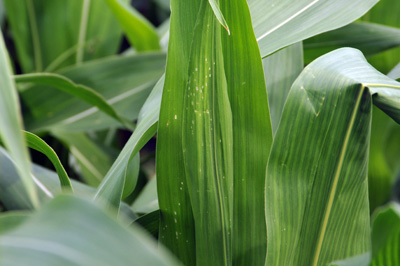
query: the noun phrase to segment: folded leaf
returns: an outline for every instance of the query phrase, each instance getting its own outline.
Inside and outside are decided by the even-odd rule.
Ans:
[[[307,66],[291,88],[274,141],[268,164],[266,176],[266,211],[268,236],[267,265],[324,265],[330,262],[368,252],[370,244],[370,238],[367,173],[372,101],[398,121],[398,104],[400,100],[397,95],[400,84],[375,70],[365,59],[360,52],[354,49],[344,48],[325,55]]]
[[[159,103],[161,100],[161,93],[164,82],[163,76],[156,85],[148,99],[146,101],[141,111],[137,125],[135,130],[109,171],[101,183],[95,196],[96,199],[104,200],[110,204],[118,208],[122,197],[127,195],[128,187],[131,191],[136,184],[137,176],[129,175],[127,179],[126,171],[127,173],[129,165],[133,160],[138,160],[138,153],[140,150],[156,132],[157,128],[157,123],[159,112]],[[130,181],[130,186],[126,184]]]
[[[71,95],[82,100],[95,107],[111,117],[117,120],[123,125],[130,129],[134,128],[133,124],[128,120],[117,113],[112,106],[108,104],[106,100],[98,93],[92,89],[88,87],[82,85],[76,84],[71,80],[67,78],[57,74],[47,73],[42,73],[38,74],[33,74],[19,75],[15,76],[15,81],[21,83],[29,83],[37,85],[43,85],[48,86],[54,88]]]
[[[69,178],[66,172],[57,155],[51,147],[39,137],[34,134],[25,131],[25,136],[27,143],[27,145],[31,148],[36,150],[44,154],[52,163],[59,177],[60,183],[62,188],[66,191],[73,191]]]
[[[104,98],[114,109],[119,115],[131,121],[137,119],[140,109],[157,81],[163,73],[165,65],[165,53],[148,53],[128,56],[116,56],[89,62],[62,70],[58,73],[77,83],[92,88]],[[26,108],[25,120],[28,131],[35,133],[39,131],[55,130],[67,132],[72,132],[104,129],[113,126],[120,126],[119,122],[90,105],[75,97],[46,86],[35,86],[25,89],[21,89],[21,95]]]

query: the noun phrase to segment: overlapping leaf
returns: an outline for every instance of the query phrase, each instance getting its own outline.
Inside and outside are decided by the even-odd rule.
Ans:
[[[342,27],[350,23],[363,15],[379,1],[377,0],[356,0],[352,1],[342,0],[300,0],[302,1],[280,0],[267,1],[259,0],[248,0],[252,16],[253,24],[256,36],[259,43],[262,57],[265,57],[274,52],[284,47],[295,43],[324,32]]]
[[[308,63],[320,56],[335,49],[345,47],[352,47],[361,50],[366,57],[371,56],[395,47],[400,46],[400,29],[367,22],[356,22],[342,28],[319,35],[309,39],[304,42],[305,54],[305,61]]]
[[[139,55],[123,56],[117,56],[89,62],[76,67],[72,67],[59,72],[62,75],[70,79],[77,84],[81,84],[97,91],[119,115],[131,121],[137,118],[140,109],[157,80],[162,74],[165,63],[165,54],[159,53],[148,53]],[[32,132],[56,129],[56,130],[68,132],[103,129],[112,126],[117,126],[121,123],[104,114],[94,107],[73,96],[58,91],[51,87],[39,86],[22,89],[21,95],[27,110],[25,118],[27,129]]]
[[[272,126],[274,135],[278,127],[284,105],[291,86],[302,70],[304,66],[303,57],[303,46],[301,42],[283,49],[271,55],[263,60],[264,70],[268,95],[268,99]]]
[[[379,23],[388,26],[394,27],[400,30],[400,17],[397,15],[400,8],[400,2],[396,0],[382,0],[364,16],[360,19],[363,21],[366,21],[374,23]],[[383,73],[388,73],[400,60],[400,47],[386,51],[382,54],[377,55],[369,59],[373,66]],[[397,38],[394,34],[392,38]]]
[[[137,127],[107,174],[104,178],[97,191],[95,198],[105,200],[110,204],[118,208],[122,197],[127,196],[129,191],[131,192],[136,184],[137,179],[137,175],[129,175],[129,165],[133,165],[138,164],[138,153],[140,150],[156,132],[157,123],[159,112],[159,103],[161,100],[161,93],[164,82],[164,75],[156,85],[148,99],[146,101],[139,116]]]
[[[368,64],[359,51],[349,48],[337,50],[322,57],[315,61],[306,68],[293,85],[288,97],[268,162],[266,182],[266,210],[268,237],[267,265],[321,265],[344,258],[359,255],[369,250],[369,220],[367,170],[372,101],[399,122],[400,117],[398,113],[399,103],[400,84],[378,72]]]
[[[175,259],[160,246],[157,248],[156,244],[136,226],[125,228],[115,220],[89,201],[70,196],[59,196],[16,229],[0,236],[0,243],[1,251],[0,262],[5,265],[68,265],[72,264],[81,265],[180,265]]]

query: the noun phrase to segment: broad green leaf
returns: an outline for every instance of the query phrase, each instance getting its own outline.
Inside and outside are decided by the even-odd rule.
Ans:
[[[371,266],[394,266],[400,264],[400,252],[399,254],[400,246],[400,205],[397,203],[391,203],[378,211],[373,220],[372,227],[372,254],[373,256]]]
[[[8,0],[4,0],[7,15],[15,43],[18,57],[20,63],[24,73],[35,71],[42,71],[54,61],[58,61],[57,65],[51,68],[58,68],[79,62],[111,55],[115,54],[118,50],[121,38],[121,32],[117,22],[108,8],[105,2],[88,0],[76,1],[19,0],[21,1]]]
[[[372,223],[372,260],[370,253],[365,254],[349,259],[331,264],[331,266],[389,266],[393,265],[394,266],[399,265],[400,261],[399,244],[400,246],[400,207],[398,203],[389,203],[387,206],[380,208],[374,216]]]
[[[214,198],[224,194],[223,189],[229,192],[229,184],[218,191],[218,184],[196,180],[195,175],[202,175],[220,163],[218,154],[229,153],[224,146],[229,138],[229,131],[212,132],[202,112],[193,112],[199,110],[218,117],[224,108],[223,97],[214,103],[208,97],[218,83],[217,93],[223,94],[225,76],[221,69],[214,73],[218,67],[219,53],[223,54],[228,93],[233,115],[233,158],[237,163],[233,165],[235,182],[234,186],[233,217],[232,224],[238,226],[232,230],[233,248],[232,260],[239,264],[244,261],[254,264],[264,263],[266,239],[265,234],[265,220],[263,212],[263,192],[265,168],[272,137],[269,118],[266,91],[260,55],[251,25],[250,16],[246,1],[240,1],[230,5],[225,1],[220,1],[220,8],[230,28],[231,37],[224,30],[217,35],[212,21],[207,21],[208,14],[202,9],[205,1],[192,2],[187,6],[181,1],[171,2],[172,8],[171,27],[169,49],[169,57],[174,59],[167,62],[166,80],[161,107],[157,148],[157,175],[159,203],[161,211],[160,230],[160,239],[180,258],[187,264],[193,264],[194,248],[183,241],[192,242],[194,223],[196,232],[196,247],[198,262],[215,259],[215,263],[224,263],[222,255],[214,255],[216,250],[221,250],[221,242],[224,238],[218,237],[212,245],[216,248],[208,253],[211,244],[206,242],[202,226],[210,222],[208,217],[196,224],[191,216],[192,210],[197,222],[201,216],[199,202],[203,201],[208,206],[212,206]],[[220,206],[205,209],[215,213],[215,208],[219,208],[224,217],[220,214],[214,217],[212,228],[228,228],[229,222],[221,223],[226,216],[229,198],[220,201]],[[202,149],[216,150],[216,156],[199,157],[199,165],[194,169],[195,162],[191,159],[190,154],[199,154]],[[199,193],[193,193],[194,188],[190,186],[190,201],[197,200],[192,206],[188,205],[187,183],[196,181],[194,187],[199,186]],[[191,140],[190,121],[194,120],[193,129],[199,137],[199,141],[194,145],[189,145]],[[207,140],[209,134],[213,136],[224,135],[226,140],[221,137],[221,146],[214,146],[215,139]],[[214,72],[208,74],[207,85],[198,73],[202,71],[204,75],[208,69]],[[213,130],[218,130],[219,123],[228,123],[226,114],[223,120],[214,122]],[[213,37],[205,46],[199,35],[206,39]],[[203,195],[207,189],[210,194],[208,203]],[[217,52],[210,55],[208,50],[217,47]],[[218,48],[218,37],[222,39],[222,47]],[[225,255],[230,251],[227,244],[224,248]],[[210,141],[212,146],[206,148],[206,141]],[[219,169],[229,171],[228,165]],[[192,112],[199,116],[193,119]],[[199,86],[191,82],[202,82]],[[173,238],[177,231],[179,238]],[[200,133],[204,125],[204,134]],[[198,49],[205,49],[200,54]],[[210,104],[215,104],[212,111]],[[231,258],[227,255],[226,263]],[[216,236],[224,232],[220,230]],[[200,173],[194,173],[197,168]],[[201,93],[205,95],[203,100]]]
[[[400,63],[397,65],[395,65],[397,66],[393,68],[388,75],[391,78],[396,79],[400,79]]]
[[[53,131],[52,135],[63,142],[68,148],[73,157],[75,158],[79,166],[80,172],[85,183],[95,187],[99,185],[109,169],[111,168],[113,158],[107,153],[95,142],[83,133],[68,133]]]
[[[305,61],[309,63],[320,56],[335,49],[345,47],[352,47],[361,50],[365,56],[371,56],[395,47],[400,46],[400,29],[367,22],[356,22],[342,28],[319,35],[304,41],[305,57]]]
[[[268,99],[273,133],[275,134],[279,124],[283,108],[288,94],[293,83],[303,69],[304,65],[303,58],[303,46],[301,42],[300,43],[294,44],[275,53],[263,59],[264,71],[268,95]]]
[[[30,214],[29,212],[21,211],[16,211],[12,212],[0,213],[0,235],[5,233],[11,231],[19,226],[28,219]]]
[[[126,34],[129,41],[136,51],[143,51],[160,50],[159,38],[154,28],[149,21],[145,18],[137,11],[132,7],[130,6],[129,2],[122,0],[105,0]]]
[[[274,52],[287,46],[311,37],[321,33],[342,27],[354,21],[363,15],[379,1],[377,0],[355,0],[351,1],[345,0],[300,0],[296,1],[286,0],[275,0],[271,1],[255,0],[248,0],[252,16],[254,30],[260,47],[262,57],[265,57]]]
[[[361,20],[366,21],[372,22],[394,27],[400,30],[400,18],[398,15],[398,10],[400,10],[400,2],[396,0],[381,0],[378,4],[365,15]],[[400,47],[392,49],[382,54],[380,54],[368,59],[371,64],[377,69],[383,73],[388,73],[400,60]]]
[[[183,98],[179,99],[183,104],[183,111],[176,114],[167,121],[166,127],[178,120],[182,120],[182,147],[186,180],[180,184],[179,189],[183,189],[183,184],[187,183],[195,223],[196,265],[230,265],[232,261],[232,250],[231,246],[233,195],[233,149],[232,115],[228,95],[228,91],[224,65],[222,35],[227,33],[222,31],[212,9],[207,1],[200,1],[191,7],[200,11],[195,18],[198,22],[193,31],[192,45],[188,49],[190,50],[188,63],[187,86],[175,88],[184,91]],[[173,88],[165,86],[165,90]],[[180,235],[178,230],[178,237],[186,237]],[[165,78],[168,79],[168,72]]]
[[[195,228],[191,204],[185,176],[182,149],[182,119],[184,92],[187,88],[189,68],[188,67],[189,55],[200,2],[199,0],[189,1],[171,0],[170,38],[169,38],[167,63],[164,88],[162,93],[161,108],[158,127],[156,155],[157,187],[160,209],[160,218],[159,241],[172,251],[185,265],[196,265]]]
[[[268,235],[268,245],[266,265],[324,265],[330,262],[362,254],[369,251],[369,217],[367,173],[372,101],[385,111],[391,114],[394,119],[400,118],[395,110],[399,100],[400,84],[380,73],[368,64],[360,52],[354,49],[347,48],[337,50],[322,57],[307,66],[293,85],[289,94],[271,152],[266,173],[266,211]]]
[[[231,31],[231,36],[223,35],[223,54],[230,102],[232,110],[233,126],[234,189],[233,226],[233,263],[239,265],[261,265],[265,262],[266,242],[266,230],[265,225],[264,202],[265,171],[272,141],[272,131],[264,76],[261,57],[252,26],[249,8],[246,1],[225,1],[220,2],[222,11]]]
[[[1,117],[0,122],[0,137],[5,146],[8,150],[11,156],[18,166],[17,171],[21,179],[29,200],[32,207],[36,208],[39,204],[37,193],[34,186],[34,183],[30,175],[30,168],[31,170],[30,160],[24,137],[22,131],[22,121],[20,112],[20,108],[18,96],[12,76],[11,68],[7,51],[4,42],[3,36],[1,32],[0,37],[0,63],[1,67],[0,72],[0,113]]]
[[[137,127],[112,166],[100,185],[95,196],[96,199],[106,200],[110,204],[118,208],[122,197],[127,196],[128,189],[132,191],[137,180],[137,175],[133,178],[129,176],[127,178],[127,171],[129,171],[129,165],[136,160],[138,160],[138,153],[140,150],[156,132],[157,128],[157,123],[161,98],[161,93],[164,82],[164,75],[158,82],[143,106],[138,119]],[[126,185],[126,182],[130,182],[131,185]]]
[[[62,70],[60,74],[70,79],[75,83],[89,87],[101,94],[119,115],[131,120],[137,119],[139,111],[157,80],[163,74],[165,63],[165,53],[147,53],[128,56],[116,56],[89,62]],[[26,128],[32,132],[55,130],[66,132],[71,132],[103,129],[120,125],[119,122],[79,99],[50,87],[40,86],[34,86],[21,91],[23,101],[28,111],[25,116]]]
[[[101,111],[113,118],[117,120],[123,125],[129,129],[133,129],[134,127],[132,123],[128,120],[118,114],[111,105],[109,105],[105,99],[98,93],[92,89],[88,87],[82,85],[76,84],[71,80],[63,76],[57,74],[47,73],[42,73],[38,74],[31,74],[19,75],[15,76],[15,81],[18,83],[31,83],[31,84],[48,86],[54,88],[71,95],[84,101],[94,107],[96,107]]]
[[[60,183],[62,188],[66,191],[73,191],[68,175],[66,172],[57,155],[51,147],[39,137],[36,135],[32,133],[28,132],[25,131],[25,136],[28,147],[29,147],[38,151],[44,154],[52,163],[59,177]]]
[[[74,197],[73,196],[58,196],[16,229],[0,236],[0,263],[6,265],[178,265],[177,261],[160,246],[157,248],[156,244],[144,233],[138,227],[132,226],[128,228],[124,227],[99,208],[89,201]]]

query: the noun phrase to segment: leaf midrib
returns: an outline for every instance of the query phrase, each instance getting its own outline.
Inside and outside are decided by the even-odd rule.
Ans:
[[[335,196],[340,175],[344,163],[344,159],[349,145],[349,141],[355,122],[356,117],[361,101],[362,96],[364,92],[365,87],[362,83],[361,86],[360,91],[357,97],[357,99],[350,121],[349,126],[346,133],[343,145],[340,152],[339,162],[337,166],[333,181],[332,188],[330,192],[327,207],[324,216],[320,233],[318,238],[317,245],[313,261],[312,266],[317,266],[322,247],[328,223],[332,209],[333,204]]]

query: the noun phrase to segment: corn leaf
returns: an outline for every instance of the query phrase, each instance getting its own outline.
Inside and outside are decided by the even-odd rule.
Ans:
[[[400,29],[400,17],[397,15],[400,8],[400,2],[396,0],[382,0],[364,16],[360,19],[363,21],[382,24]],[[383,73],[388,73],[392,67],[394,67],[400,60],[400,47],[389,50],[383,53],[370,58],[369,57],[369,62],[378,70]],[[392,38],[395,38],[394,34]],[[396,35],[398,36],[398,32]]]
[[[305,57],[305,61],[308,63],[322,55],[335,49],[345,47],[352,47],[361,50],[366,57],[371,56],[385,51],[395,47],[400,46],[400,29],[368,22],[356,22],[339,29],[319,35],[304,41]]]
[[[82,85],[76,84],[71,80],[67,78],[57,74],[47,73],[41,73],[37,74],[31,74],[19,75],[15,76],[15,81],[21,83],[31,83],[31,84],[48,86],[59,90],[69,94],[82,100],[86,102],[92,106],[97,108],[106,114],[120,122],[123,125],[129,129],[133,129],[134,127],[132,123],[128,120],[118,114],[111,105],[109,105],[105,99],[98,93],[92,89],[88,87]]]
[[[400,126],[384,113],[375,106],[373,110],[371,133],[370,148],[368,170],[369,194],[370,209],[371,213],[378,207],[387,202],[390,198],[393,184],[400,169],[400,140],[398,137],[400,133]]]
[[[303,46],[301,42],[300,43],[294,44],[275,53],[269,56],[263,60],[264,72],[268,94],[268,100],[270,111],[271,120],[273,132],[275,134],[279,124],[283,108],[288,94],[293,83],[303,69],[304,65],[303,58]]]
[[[149,21],[148,21],[126,1],[122,0],[106,0],[109,7],[113,13],[126,34],[129,41],[136,51],[149,51],[160,50],[159,38],[154,28]]]
[[[12,75],[8,54],[5,46],[2,33],[0,35],[0,65],[2,66],[0,70],[0,112],[1,116],[0,125],[0,137],[10,153],[11,157],[15,160],[18,165],[17,171],[21,179],[32,207],[38,207],[39,201],[30,172],[31,171],[30,160],[24,137],[22,131],[22,120],[21,118],[19,101]]]
[[[293,85],[288,97],[273,145],[268,163],[266,179],[266,210],[268,237],[267,265],[323,265],[327,263],[367,252],[369,248],[369,219],[367,173],[372,101],[379,107],[398,121],[400,84],[380,73],[368,64],[360,52],[353,49],[347,48],[334,51],[316,60],[305,69]],[[389,94],[391,101],[387,101]]]
[[[24,131],[27,143],[28,147],[29,147],[38,151],[44,154],[52,163],[59,177],[60,183],[62,188],[66,191],[73,191],[68,175],[66,172],[57,155],[51,147],[39,137],[36,135],[32,133]]]
[[[29,197],[27,193],[23,182],[19,176],[16,161],[11,158],[9,153],[0,146],[0,200],[2,204],[6,209],[11,210],[19,210],[23,209],[25,210],[32,209],[32,204]],[[38,194],[38,198],[40,202],[44,202],[53,197],[53,194],[47,186],[43,184],[42,180],[39,180],[38,176],[34,172],[28,176],[33,180],[33,182]],[[58,176],[55,173],[53,185],[60,190],[60,185]]]
[[[99,185],[111,166],[113,161],[113,157],[103,149],[104,148],[83,133],[69,133],[53,131],[52,135],[63,142],[68,148],[71,154],[75,159],[79,166],[79,171],[86,184],[96,187]]]
[[[129,165],[135,165],[135,160],[138,160],[138,153],[140,150],[156,132],[159,112],[159,103],[161,100],[161,93],[164,82],[164,77],[162,77],[156,85],[149,97],[146,101],[139,115],[137,126],[135,130],[109,171],[107,173],[100,185],[95,196],[95,199],[99,199],[106,202],[111,205],[118,208],[120,204],[121,199],[134,189],[137,179],[137,175],[133,177],[126,174],[130,172]]]
[[[15,42],[17,54],[20,63],[24,73],[36,71],[39,72],[50,66],[50,69],[57,69],[85,61],[115,54],[118,50],[121,38],[121,31],[116,20],[111,12],[107,7],[106,3],[102,1],[93,1],[89,0],[81,1],[51,1],[51,4],[46,0],[23,0],[19,1],[9,0],[5,0],[4,2],[8,18]]]
[[[181,182],[180,189],[184,183],[187,183],[195,224],[196,252],[197,256],[196,261],[197,265],[230,265],[232,260],[231,242],[233,195],[233,162],[232,143],[233,139],[232,124],[232,115],[228,95],[227,82],[225,74],[222,47],[221,28],[208,2],[200,0],[198,4],[191,7],[199,10],[197,17],[198,23],[194,28],[193,43],[190,48],[187,81],[187,88],[183,88],[183,112],[177,113],[166,122],[166,127],[178,120],[182,120],[182,147],[186,180]],[[178,237],[184,237],[178,230]]]
[[[214,14],[219,22],[227,31],[230,36],[230,33],[229,26],[228,26],[222,13],[219,6],[219,0],[209,0],[209,3],[214,13]]]
[[[373,255],[371,266],[385,266],[398,265],[400,262],[400,253],[398,252],[400,248],[400,207],[398,203],[391,203],[378,211],[373,220],[372,227],[372,257]]]
[[[290,0],[275,0],[271,1],[255,0],[248,0],[252,16],[254,29],[260,48],[262,57],[265,57],[274,52],[289,45],[303,40],[324,32],[336,29],[350,23],[363,15],[379,1],[377,0],[355,0],[350,2],[346,0],[303,0],[294,2]]]
[[[157,238],[158,237],[159,225],[159,210],[155,210],[155,211],[148,213],[135,220],[134,224],[139,225],[144,228],[146,229],[146,231],[153,235],[153,236]]]
[[[115,56],[89,62],[60,71],[59,74],[64,76],[76,83],[96,90],[119,115],[131,121],[138,118],[139,111],[157,81],[163,73],[165,64],[165,53],[147,53],[138,55],[124,56]],[[36,133],[42,131],[54,130],[66,132],[72,132],[104,129],[113,126],[119,126],[120,122],[106,115],[97,108],[90,105],[75,97],[46,86],[34,86],[26,88],[21,88],[21,96],[28,111],[25,115],[26,126],[28,131]]]
[[[233,263],[239,265],[261,265],[265,262],[266,242],[266,236],[264,206],[265,171],[272,140],[272,131],[261,57],[252,26],[249,8],[246,1],[222,1],[221,7],[231,31],[231,36],[223,35],[225,68],[228,85],[229,98],[232,110],[233,128],[234,195],[233,214],[233,231],[232,235],[233,243]]]
[[[148,213],[153,212],[159,209],[157,191],[157,184],[156,177],[154,177],[147,183],[133,203],[131,207],[132,210],[137,213]]]
[[[57,197],[15,230],[6,233],[0,236],[0,242],[1,252],[0,263],[6,265],[133,265],[180,265],[177,261],[160,246],[158,248],[154,242],[136,226],[124,227],[99,208],[89,201],[66,195]]]
[[[212,9],[202,1],[191,2],[188,6],[181,1],[171,2],[173,8],[171,20],[169,51],[170,59],[167,63],[166,79],[161,106],[157,152],[157,169],[158,195],[161,212],[160,229],[160,238],[185,264],[193,264],[195,251],[198,264],[214,263],[219,264],[251,262],[251,264],[264,263],[266,242],[263,210],[262,206],[265,169],[269,148],[272,141],[272,133],[269,119],[265,83],[262,70],[261,59],[251,24],[250,16],[246,1],[231,2],[219,1],[220,11],[224,14],[231,36],[224,31],[219,32],[219,22],[212,15]],[[233,190],[230,190],[229,172],[233,170]],[[229,102],[232,110],[232,122],[230,121]],[[196,245],[193,245],[193,232],[195,232]],[[230,249],[230,234],[234,240]],[[227,89],[229,103],[224,95]],[[228,163],[232,155],[234,163]],[[223,58],[223,68],[221,68],[221,58]],[[229,233],[232,225],[237,225]],[[210,244],[210,234],[214,241]],[[204,213],[205,208],[211,215]],[[233,142],[233,149],[228,146]],[[203,231],[208,228],[209,234]],[[232,214],[232,222],[228,217]]]
[[[194,69],[189,71],[188,64],[195,26],[200,4],[199,0],[191,1],[171,0],[170,35],[168,49],[168,54],[164,88],[162,93],[161,108],[159,119],[156,155],[157,186],[160,209],[160,218],[159,241],[172,251],[185,265],[196,265],[195,228],[185,174],[182,150],[182,139],[184,91],[188,89],[188,74],[194,71]]]
[[[371,255],[368,251],[368,253],[366,253],[352,257],[347,259],[334,262],[329,264],[331,266],[366,266],[370,265],[371,257]]]
[[[388,75],[390,78],[396,79],[400,79],[400,63],[394,67],[390,72]]]

